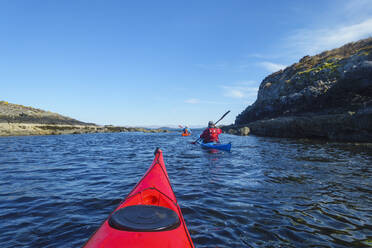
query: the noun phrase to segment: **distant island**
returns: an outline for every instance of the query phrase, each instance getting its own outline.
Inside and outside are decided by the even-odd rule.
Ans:
[[[240,135],[246,135],[250,133],[261,136],[303,138],[317,138],[336,141],[359,142],[372,142],[372,37],[347,44],[339,48],[323,52],[314,56],[305,56],[298,62],[265,78],[260,85],[257,99],[253,105],[249,106],[240,114],[236,118],[234,125],[222,127],[225,132]]]
[[[127,127],[107,125],[103,126],[97,125],[93,123],[87,123],[55,113],[21,105],[9,103],[5,101],[0,101],[0,136],[10,136],[33,135],[48,135],[71,134],[94,133],[119,132],[171,132],[166,129],[152,129],[133,127]]]

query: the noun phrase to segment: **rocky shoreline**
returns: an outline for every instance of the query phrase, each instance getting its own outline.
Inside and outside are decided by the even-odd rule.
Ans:
[[[298,138],[316,138],[336,141],[357,142],[365,142],[372,143],[372,37],[360,41],[347,44],[339,48],[324,52],[314,56],[306,56],[296,63],[265,78],[260,85],[257,100],[236,117],[235,124],[223,128],[225,132],[240,135],[248,135],[249,133],[262,136]]]
[[[169,130],[161,129],[151,129],[135,127],[127,127],[107,125],[102,126],[91,123],[87,123],[83,122],[51,112],[38,109],[10,103],[4,101],[0,101],[0,136],[17,136],[40,135],[80,134],[93,133],[133,132],[158,133],[169,132]]]
[[[329,140],[333,141],[352,142],[365,142],[370,143],[372,140],[372,108],[368,108],[355,112],[349,112],[342,114],[336,114],[310,115],[282,117],[256,121],[250,123],[245,125],[236,125],[221,127],[227,133],[244,136],[249,134],[253,134],[259,136],[263,136],[285,138],[309,138]]]
[[[170,131],[163,129],[150,129],[131,127],[108,126],[88,125],[74,125],[52,124],[46,124],[24,123],[0,123],[0,136],[20,136],[43,135],[50,135],[73,134],[101,133],[129,132],[159,133],[170,132]]]

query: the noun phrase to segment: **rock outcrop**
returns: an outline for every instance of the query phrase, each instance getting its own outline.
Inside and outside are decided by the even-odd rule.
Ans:
[[[247,108],[236,118],[235,126],[229,129],[236,129],[245,126],[249,127],[252,134],[280,137],[316,137],[334,140],[372,142],[372,37],[356,42],[347,44],[339,48],[324,52],[314,56],[305,56],[298,62],[265,78],[260,85],[257,99],[255,103]]]
[[[45,124],[49,124],[72,125],[95,125],[92,123],[87,123],[83,122],[58,114],[52,112],[26,106],[15,104],[9,103],[5,101],[0,101],[0,123],[22,123]]]
[[[120,132],[149,132],[153,133],[158,132],[169,132],[168,130],[160,129],[149,129],[133,127],[125,127],[108,125],[102,126],[96,125],[92,123],[87,123],[83,122],[51,112],[38,109],[10,103],[4,101],[0,101],[0,136],[32,135],[49,135],[70,134],[93,133]]]

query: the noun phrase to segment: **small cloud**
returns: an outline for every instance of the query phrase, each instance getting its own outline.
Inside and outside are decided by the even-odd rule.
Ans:
[[[246,87],[250,86],[258,84],[257,83],[257,82],[253,80],[249,80],[247,81],[240,81],[235,84],[237,86],[248,86]]]
[[[222,105],[227,104],[226,102],[216,101],[205,100],[193,99],[188,99],[184,101],[185,103],[192,104],[207,104],[218,105]]]
[[[251,58],[258,58],[262,59],[268,57],[265,55],[257,53],[252,53],[254,54],[249,54],[244,57]]]
[[[202,103],[209,104],[220,105],[224,105],[229,103],[218,101],[202,101]]]
[[[249,64],[242,64],[237,67],[240,69],[246,69],[251,67],[253,65]]]
[[[356,19],[361,20],[369,18],[372,10],[371,0],[354,0],[352,1],[347,1],[344,8],[342,9],[342,13],[344,17],[347,17],[355,20]]]
[[[257,96],[258,88],[259,87],[256,87],[248,86],[247,82],[243,82],[230,86],[222,86],[220,87],[224,89],[224,96],[232,98],[240,99],[253,98]],[[248,83],[251,84],[251,82]]]
[[[354,24],[350,25],[346,25],[335,27],[325,28],[316,30],[312,30],[306,29],[298,30],[292,35],[288,39],[288,43],[292,50],[297,51],[303,54],[313,55],[322,51],[335,48],[343,45],[350,42],[356,41],[360,39],[365,38],[372,36],[372,17],[361,22]]]
[[[271,72],[275,72],[285,68],[287,66],[280,64],[278,64],[270,62],[262,62],[258,64],[263,67],[268,71]]]
[[[250,59],[259,60],[257,59],[264,60],[269,60],[281,58],[281,54],[277,53],[269,52],[271,53],[263,54],[255,53],[244,55],[243,56],[244,59]]]
[[[227,91],[225,95],[226,96],[234,98],[244,98],[244,92],[241,90],[235,89],[231,89]]]
[[[226,63],[217,63],[215,64],[195,64],[195,66],[201,68],[201,69],[210,70],[222,70],[227,68],[228,66],[228,64]]]
[[[193,104],[197,104],[201,102],[200,101],[199,99],[192,98],[190,99],[185,100],[185,103]]]

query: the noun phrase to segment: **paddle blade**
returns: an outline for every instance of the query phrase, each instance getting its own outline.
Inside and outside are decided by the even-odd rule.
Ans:
[[[230,113],[230,110],[226,112],[219,120],[215,122],[215,125],[220,121],[228,114]]]

